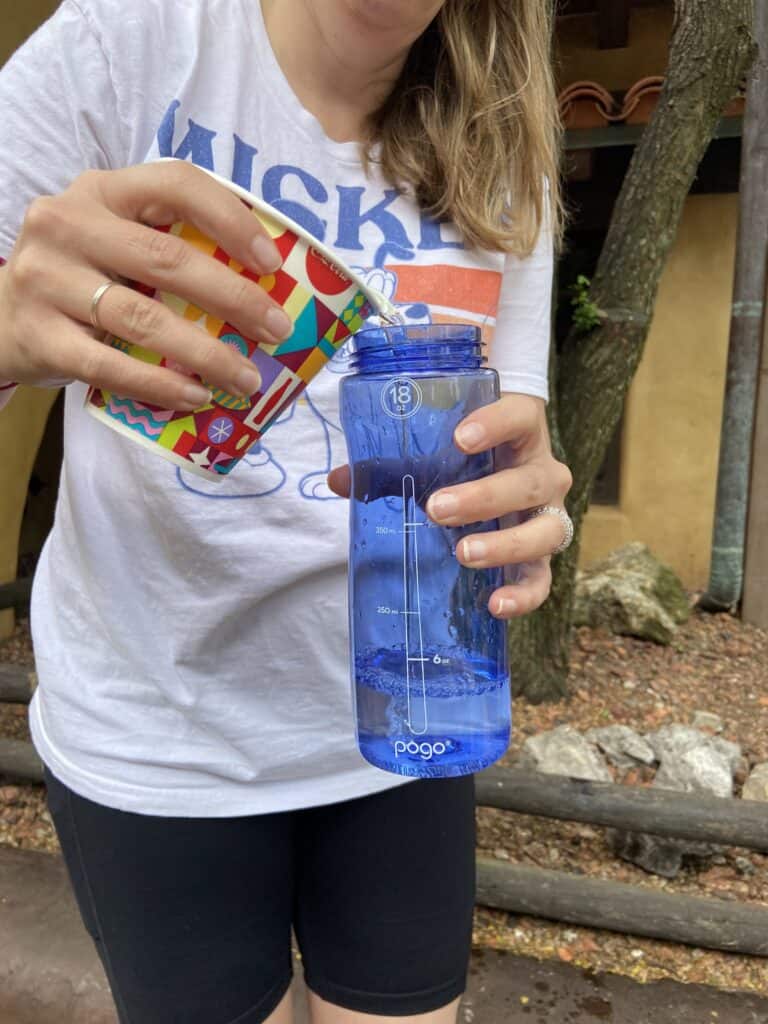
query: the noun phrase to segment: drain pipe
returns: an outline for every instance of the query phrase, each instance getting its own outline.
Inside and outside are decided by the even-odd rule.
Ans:
[[[749,75],[743,128],[739,223],[725,395],[722,421],[714,528],[708,589],[698,603],[706,611],[735,610],[742,596],[751,456],[764,311],[768,249],[768,0],[755,0],[755,36],[759,49],[759,55]]]

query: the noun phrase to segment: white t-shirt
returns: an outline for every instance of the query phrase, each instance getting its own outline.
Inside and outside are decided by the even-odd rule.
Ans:
[[[347,459],[338,413],[338,384],[347,364],[343,350],[228,478],[210,483],[188,474],[108,429],[81,410],[86,388],[77,382],[66,389],[64,464],[54,526],[39,561],[32,599],[32,624],[39,683],[29,714],[34,742],[43,760],[73,790],[104,805],[149,814],[211,817],[280,811],[352,798],[404,782],[365,763],[356,749],[349,680],[346,598],[347,503],[328,491],[326,473]],[[375,176],[365,179],[355,145],[332,142],[294,95],[271,50],[258,0],[67,0],[0,73],[3,146],[0,150],[0,257],[8,257],[28,204],[36,195],[60,193],[85,168],[117,168],[169,155],[189,159],[236,181],[296,219],[397,303],[410,321],[454,320],[478,323],[493,341],[491,362],[500,372],[503,389],[545,397],[552,264],[551,241],[545,234],[527,261],[465,250],[452,226],[423,218],[412,202]]]

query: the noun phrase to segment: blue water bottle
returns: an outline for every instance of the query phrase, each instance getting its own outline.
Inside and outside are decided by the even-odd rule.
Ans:
[[[358,742],[364,758],[379,768],[402,775],[420,777],[458,776],[483,769],[506,753],[510,732],[510,694],[505,625],[488,612],[488,598],[503,582],[503,570],[462,568],[455,556],[456,544],[465,535],[498,529],[496,520],[458,528],[439,527],[429,520],[424,509],[429,496],[442,487],[484,477],[494,470],[494,452],[466,456],[453,444],[454,429],[470,412],[499,398],[498,374],[484,366],[479,328],[464,325],[386,326],[362,331],[355,336],[354,372],[341,382],[341,411],[351,470],[349,590],[352,674]]]

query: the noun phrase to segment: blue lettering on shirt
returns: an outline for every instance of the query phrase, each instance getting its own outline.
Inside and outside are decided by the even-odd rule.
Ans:
[[[185,159],[191,156],[192,162],[196,165],[211,171],[215,170],[212,142],[218,133],[200,126],[190,119],[188,121],[188,132],[174,153],[173,148],[173,140],[175,132],[175,115],[180,104],[178,100],[174,100],[168,108],[158,131],[158,144],[161,157],[175,157],[179,159]]]
[[[360,228],[367,222],[373,223],[382,233],[384,241],[377,251],[374,262],[374,266],[381,267],[388,256],[408,260],[413,258],[413,244],[410,240],[402,223],[388,208],[400,195],[398,189],[390,189],[385,191],[383,200],[363,212],[361,208],[365,187],[348,187],[336,186],[340,199],[339,212],[339,231],[334,245],[339,248],[362,251],[364,247],[360,240]]]
[[[262,182],[262,194],[265,201],[296,222],[321,242],[325,240],[327,221],[321,219],[306,207],[299,203],[282,197],[281,190],[283,180],[289,176],[294,176],[300,180],[310,198],[319,203],[328,203],[328,192],[319,180],[300,168],[290,165],[276,165],[265,172]]]
[[[257,148],[248,144],[235,133],[234,137],[235,147],[234,151],[232,181],[247,191],[252,191],[253,161],[258,152]]]
[[[385,190],[382,198],[370,205],[365,202],[366,190],[363,186],[351,187],[337,185],[339,208],[334,247],[358,252],[365,248],[361,240],[361,230],[372,225],[380,234],[381,240],[374,257],[374,267],[383,268],[386,262],[413,260],[416,249],[430,251],[463,249],[463,242],[443,238],[441,231],[444,222],[422,214],[418,244],[410,238],[394,207],[401,193],[395,188]],[[329,202],[329,192],[318,178],[300,167],[288,164],[277,164],[265,169],[261,182],[261,195],[265,201],[293,220],[321,242],[325,242],[329,232],[328,221],[320,215]],[[169,106],[157,131],[159,156],[190,160],[193,164],[216,172],[214,145],[218,133],[188,118],[186,132],[176,146],[177,113],[181,105],[175,98]],[[234,149],[230,179],[245,190],[254,192],[254,163],[259,148],[234,134]],[[307,196],[307,203],[283,195],[283,186],[287,179],[298,180]]]

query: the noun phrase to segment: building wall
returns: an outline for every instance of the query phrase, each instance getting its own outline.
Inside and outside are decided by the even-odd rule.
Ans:
[[[28,481],[50,408],[55,398],[55,392],[27,388],[20,390],[0,417],[0,447],[6,453],[0,483],[0,582],[12,580],[16,577],[19,533],[27,491]],[[57,5],[56,0],[26,0],[19,2],[4,0],[0,17],[0,65],[4,64],[10,55],[35,28],[52,13]],[[13,615],[11,611],[0,612],[0,640],[8,635],[13,627]]]
[[[558,26],[557,68],[560,88],[577,81],[586,80],[597,81],[609,91],[624,91],[643,77],[665,74],[672,23],[672,8],[668,7],[632,8],[630,23],[630,45],[626,48],[598,50],[596,19],[593,15],[570,16],[560,19]]]
[[[630,540],[642,540],[675,569],[690,589],[704,589],[708,580],[734,262],[738,204],[737,195],[699,195],[687,199],[679,234],[662,278],[657,304],[641,364],[628,396],[622,449],[620,501],[618,507],[592,506],[586,518],[582,540],[582,563],[587,564]],[[594,80],[612,92],[622,93],[643,77],[665,74],[673,14],[670,6],[632,8],[628,48],[599,50],[594,15],[564,17],[558,24],[558,76],[560,89],[579,80]]]
[[[0,17],[0,65],[2,65],[27,36],[31,34],[58,6],[58,0],[9,0],[4,0]]]
[[[8,407],[0,413],[0,448],[4,453],[0,483],[0,583],[15,580],[17,571],[18,545],[29,480],[50,409],[56,397],[56,390],[22,387],[13,397]],[[7,610],[0,613],[0,640],[9,635],[13,628],[13,613]]]
[[[622,455],[620,507],[592,506],[585,522],[582,547],[583,562],[590,562],[629,540],[642,540],[678,572],[689,589],[703,589],[708,579],[730,314],[738,207],[737,195],[703,195],[688,198],[679,234],[664,273],[645,351],[628,399]]]

